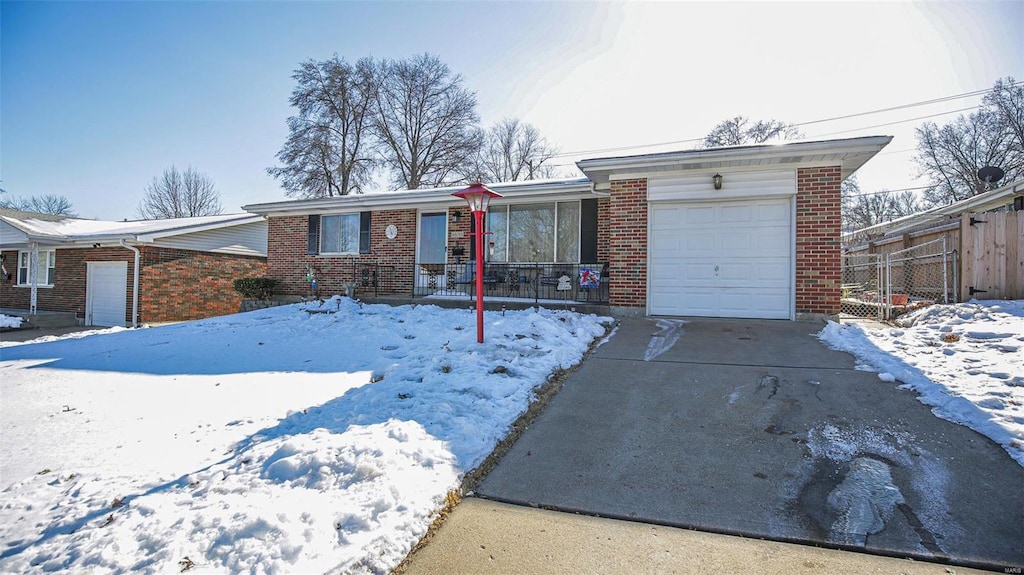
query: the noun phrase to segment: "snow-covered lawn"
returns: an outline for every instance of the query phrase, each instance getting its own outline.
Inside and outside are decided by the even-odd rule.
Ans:
[[[447,310],[432,306],[362,306],[346,298],[333,298],[309,313],[296,305],[150,329],[116,330],[21,345],[4,343],[0,353],[0,572],[187,573],[385,573],[398,564],[425,531],[463,475],[483,461],[553,370],[574,365],[611,319],[550,310],[486,312],[486,343],[476,344],[475,315],[467,310]]]
[[[865,330],[856,325],[830,323],[820,334],[820,339],[832,347],[854,354],[866,369],[877,371],[882,381],[896,381],[918,393],[920,401],[930,406],[937,416],[969,427],[997,442],[1020,464],[1024,466],[1024,301],[976,301],[953,305],[938,305],[920,309],[897,320],[898,327]]]

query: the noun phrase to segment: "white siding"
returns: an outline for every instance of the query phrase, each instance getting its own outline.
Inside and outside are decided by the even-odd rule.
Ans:
[[[156,239],[153,244],[161,247],[239,255],[258,256],[267,257],[268,226],[266,221],[245,224],[217,229],[177,235]]]
[[[723,189],[715,190],[712,184],[712,177],[716,172],[682,175],[671,177],[652,177],[648,182],[648,198],[650,202],[669,201],[718,201],[740,199],[792,196],[796,194],[796,170],[777,170],[773,171],[732,171],[720,172],[723,177]]]
[[[16,228],[5,222],[0,221],[0,248],[7,249],[12,249],[23,246],[27,243],[27,235]]]

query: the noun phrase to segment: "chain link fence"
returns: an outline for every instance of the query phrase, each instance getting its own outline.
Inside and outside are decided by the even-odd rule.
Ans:
[[[858,317],[884,319],[883,295],[884,260],[880,254],[843,255],[842,267],[841,302],[841,314]]]
[[[842,259],[841,314],[849,316],[888,320],[913,310],[938,303],[958,302],[957,253],[947,245],[947,237],[943,237],[912,247],[883,254],[845,254]]]

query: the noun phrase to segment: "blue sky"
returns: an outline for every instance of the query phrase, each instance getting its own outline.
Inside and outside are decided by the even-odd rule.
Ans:
[[[557,158],[569,175],[577,158],[689,148],[718,121],[737,114],[802,123],[989,88],[998,77],[1024,78],[1024,3],[1017,1],[903,3],[889,2],[751,3],[433,2],[0,2],[0,180],[11,195],[67,195],[83,218],[131,219],[149,181],[169,165],[193,166],[214,178],[227,213],[245,204],[285,199],[282,189],[266,173],[285,138],[293,69],[308,58],[402,58],[426,51],[438,55],[476,92],[484,125],[510,115],[532,123],[567,155]],[[804,127],[808,137],[894,134],[894,142],[858,174],[864,190],[918,186],[912,161],[914,121],[874,128],[878,125],[978,105],[980,96]],[[941,123],[956,116],[949,113],[932,119]]]

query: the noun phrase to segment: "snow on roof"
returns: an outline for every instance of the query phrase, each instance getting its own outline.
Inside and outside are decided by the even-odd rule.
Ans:
[[[180,232],[185,233],[204,228],[244,223],[248,220],[256,221],[260,218],[248,213],[169,219],[124,221],[120,222],[63,217],[27,212],[12,213],[8,209],[0,212],[0,219],[31,236],[47,237],[55,239],[76,239],[106,236],[132,236]]]

